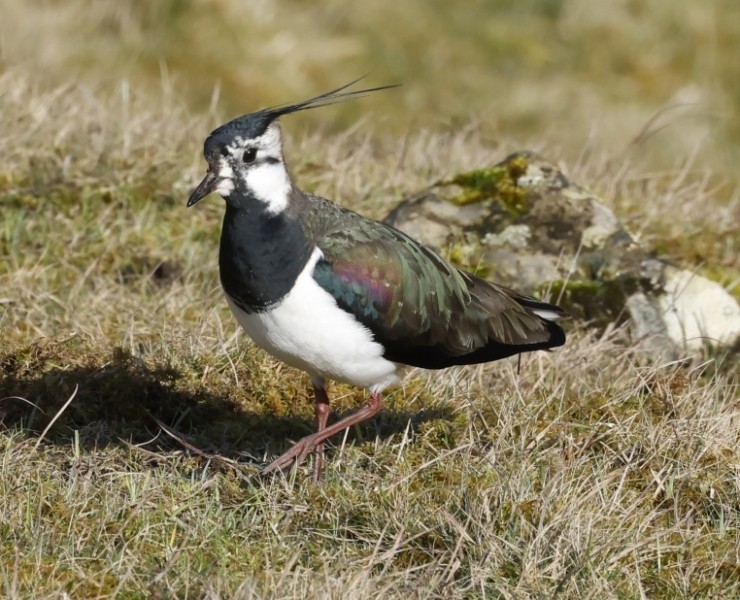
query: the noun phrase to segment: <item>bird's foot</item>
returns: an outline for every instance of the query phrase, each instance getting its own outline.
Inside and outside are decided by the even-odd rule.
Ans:
[[[302,463],[308,455],[330,437],[354,425],[364,421],[378,413],[383,408],[383,400],[378,392],[374,392],[364,406],[356,412],[342,419],[338,422],[315,433],[307,436],[298,441],[293,447],[273,461],[261,471],[261,475],[268,475]],[[317,465],[312,479],[316,482],[321,478],[321,456],[317,456]],[[319,421],[319,427],[323,426]]]
[[[314,449],[322,443],[323,439],[317,434],[311,434],[301,439],[297,442],[287,451],[274,460],[261,471],[261,475],[267,475],[282,471],[291,467],[300,465]]]

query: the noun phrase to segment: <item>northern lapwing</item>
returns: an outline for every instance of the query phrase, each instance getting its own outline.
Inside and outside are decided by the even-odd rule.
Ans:
[[[458,269],[431,250],[390,225],[370,219],[296,187],[284,162],[279,116],[325,106],[394,86],[344,92],[359,80],[303,102],[264,109],[237,118],[215,129],[205,140],[204,154],[208,164],[207,174],[186,203],[191,207],[212,192],[219,192],[226,204],[219,250],[220,279],[229,306],[245,331],[257,345],[282,361],[309,374],[314,388],[317,431],[303,438],[264,468],[263,473],[272,473],[299,464],[314,451],[313,480],[321,477],[324,440],[375,415],[383,408],[382,391],[399,381],[400,365],[434,369],[493,361],[520,353],[561,346],[566,336],[556,321],[568,317],[559,307],[530,298]],[[370,398],[362,408],[327,427],[330,409],[325,383],[328,378],[369,389]]]

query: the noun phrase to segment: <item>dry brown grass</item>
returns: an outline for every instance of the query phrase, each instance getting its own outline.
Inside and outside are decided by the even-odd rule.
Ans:
[[[629,148],[639,161],[653,167],[672,168],[692,152],[699,152],[699,165],[734,179],[740,118],[737,85],[740,17],[735,0],[688,0],[679,11],[671,1],[627,0],[594,3],[590,0],[524,0],[456,5],[418,0],[401,3],[382,1],[351,8],[339,0],[309,1],[296,8],[291,2],[225,0],[96,2],[92,0],[0,0],[0,68],[19,68],[33,72],[52,88],[73,81],[90,81],[94,86],[117,87],[122,79],[138,90],[149,92],[173,85],[183,103],[204,114],[212,104],[214,89],[218,89],[220,105],[229,116],[262,106],[298,99],[369,72],[378,83],[401,81],[403,89],[373,99],[372,107],[347,105],[335,108],[330,122],[336,131],[351,125],[359,115],[374,109],[374,129],[404,133],[428,126],[437,131],[468,122],[472,113],[497,137],[504,131],[517,150],[523,141],[544,139],[572,164],[582,151],[615,157]],[[655,119],[653,133],[636,148],[630,146],[650,119]],[[328,122],[323,116],[306,114],[304,119],[314,124]]]
[[[199,143],[222,116],[217,106],[194,116],[172,81],[147,88],[120,83],[45,83],[5,49],[6,68],[0,73],[0,212],[0,461],[0,595],[12,597],[404,598],[734,598],[740,595],[740,408],[737,375],[717,358],[683,364],[652,364],[628,346],[620,330],[598,333],[575,327],[565,348],[509,361],[436,373],[412,372],[389,397],[389,410],[334,443],[323,486],[310,486],[305,467],[285,478],[263,480],[253,477],[263,462],[313,426],[306,379],[256,350],[240,335],[217,286],[216,247],[222,208],[216,197],[187,212],[183,203],[203,168]],[[286,121],[291,167],[300,184],[375,217],[381,216],[405,194],[464,169],[491,164],[516,147],[473,118],[458,128],[411,128],[408,134],[379,133],[376,121],[366,116],[344,133],[304,132]],[[737,194],[722,174],[684,156],[673,169],[642,162],[642,154],[569,150],[561,153],[582,158],[563,162],[574,179],[596,190],[648,242],[690,266],[705,261],[729,287],[738,269],[736,239]],[[361,403],[362,391],[335,385],[336,408],[344,412]],[[536,135],[534,146],[557,160],[558,143]],[[57,48],[44,65],[65,64]],[[179,439],[168,436],[158,423],[174,430]],[[44,20],[41,31],[57,31]]]

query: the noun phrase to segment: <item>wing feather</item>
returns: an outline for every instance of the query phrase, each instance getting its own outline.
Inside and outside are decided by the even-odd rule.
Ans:
[[[325,216],[321,223],[312,222],[316,243],[324,255],[313,272],[314,279],[335,298],[339,306],[352,314],[371,331],[386,349],[386,356],[399,362],[430,368],[492,360],[520,352],[558,345],[564,341],[562,329],[532,312],[533,307],[562,312],[556,307],[528,298],[464,272],[449,264],[433,251],[410,238],[402,232],[386,224],[369,220],[331,204],[334,215]],[[327,215],[327,206],[321,206],[322,210],[311,211],[313,215]]]

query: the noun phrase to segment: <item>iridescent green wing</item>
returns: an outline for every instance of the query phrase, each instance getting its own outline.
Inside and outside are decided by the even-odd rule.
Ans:
[[[454,314],[464,310],[470,299],[464,279],[456,269],[448,265],[433,253],[392,228],[373,222],[373,228],[356,227],[326,235],[318,244],[324,256],[314,271],[314,278],[333,295],[342,308],[349,311],[372,330],[389,339],[397,339],[420,334],[436,338],[435,331],[445,331]]]
[[[345,222],[346,228],[326,234],[317,241],[324,257],[317,263],[313,276],[315,280],[334,297],[341,308],[349,312],[372,331],[378,341],[386,347],[386,355],[393,360],[431,368],[495,359],[515,353],[520,345],[535,344],[549,339],[548,329],[539,318],[525,309],[514,294],[461,271],[446,262],[433,252],[392,227],[374,221],[358,220]]]

